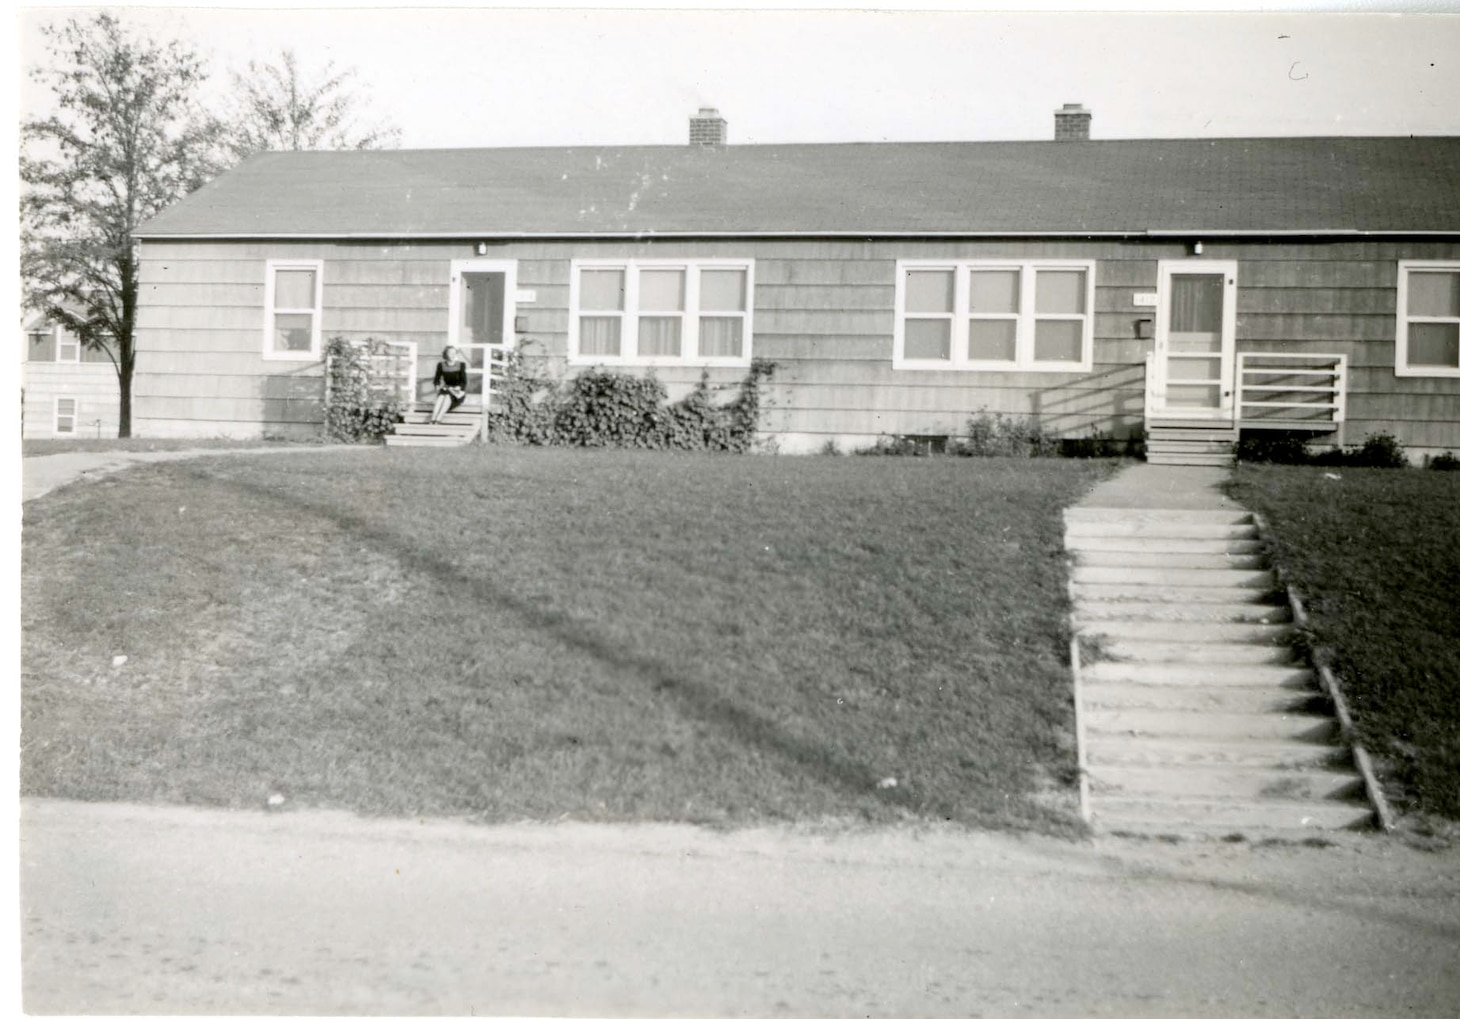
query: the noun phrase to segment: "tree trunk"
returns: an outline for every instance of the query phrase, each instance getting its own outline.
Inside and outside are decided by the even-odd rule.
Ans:
[[[132,364],[129,362],[119,368],[118,376],[119,382],[119,415],[118,438],[127,438],[131,436],[131,412]]]

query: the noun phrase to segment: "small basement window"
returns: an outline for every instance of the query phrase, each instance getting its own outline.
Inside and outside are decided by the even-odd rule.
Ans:
[[[77,421],[79,413],[79,402],[76,398],[59,397],[55,398],[54,435],[68,435],[75,434]]]
[[[1091,369],[1095,263],[1091,261],[947,261],[899,260],[895,292],[894,368],[913,370],[1044,371],[1077,372]]]
[[[569,353],[571,363],[601,365],[749,365],[751,357],[753,264],[750,260],[699,259],[695,260],[580,260],[573,262],[570,292]]]
[[[322,262],[317,260],[270,260],[266,264],[264,345],[263,354],[266,359],[316,361],[321,357]]]
[[[1460,377],[1460,262],[1418,261],[1401,261],[1399,265],[1395,371],[1397,376]]]

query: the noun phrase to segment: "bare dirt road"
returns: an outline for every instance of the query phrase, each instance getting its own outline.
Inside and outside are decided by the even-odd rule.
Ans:
[[[1421,852],[1377,836],[1346,836],[1329,848],[1211,843],[1166,844],[1108,839],[1076,843],[945,830],[762,830],[728,833],[664,826],[524,825],[485,827],[442,821],[381,821],[318,813],[249,813],[27,800],[22,804],[21,893],[25,1006],[30,1012],[722,1016],[1291,1016],[1448,1015],[1460,1011],[1460,854]]]

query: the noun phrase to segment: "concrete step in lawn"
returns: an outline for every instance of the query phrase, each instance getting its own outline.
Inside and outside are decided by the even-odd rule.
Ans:
[[[1102,796],[1116,798],[1184,797],[1188,796],[1218,799],[1329,801],[1351,800],[1363,793],[1363,781],[1351,770],[1328,767],[1288,768],[1187,765],[1158,769],[1112,765],[1092,770],[1089,780]]]
[[[1124,639],[1108,639],[1101,641],[1099,648],[1102,655],[1116,661],[1157,662],[1188,664],[1286,664],[1295,661],[1295,651],[1291,645],[1271,645],[1229,642],[1213,643],[1182,643]]]
[[[1256,713],[1303,714],[1326,711],[1328,706],[1315,688],[1285,687],[1186,685],[1153,685],[1125,682],[1121,683],[1086,683],[1082,702],[1086,709],[1180,711],[1252,714]]]
[[[1331,741],[1338,733],[1337,723],[1330,717],[1297,713],[1292,714],[1201,711],[1177,711],[1137,708],[1091,708],[1084,713],[1085,730],[1092,735],[1163,739],[1182,737],[1231,743],[1244,740],[1287,740],[1305,742]]]
[[[1218,519],[1203,521],[1190,521],[1168,518],[1139,519],[1085,518],[1070,517],[1067,510],[1066,519],[1066,534],[1078,538],[1094,537],[1129,538],[1136,537],[1219,540],[1260,540],[1256,526],[1252,521],[1225,523]]]
[[[1123,602],[1218,603],[1280,604],[1272,587],[1255,586],[1243,588],[1216,586],[1209,587],[1179,586],[1167,587],[1149,584],[1074,583],[1071,590],[1072,598],[1078,606],[1098,602]]]
[[[1265,557],[1260,554],[1235,554],[1227,552],[1198,552],[1152,551],[1136,552],[1120,550],[1088,549],[1074,549],[1075,563],[1087,567],[1129,567],[1133,568],[1226,570],[1231,569],[1259,569],[1265,565]]]
[[[1311,689],[1314,685],[1314,672],[1305,664],[1110,661],[1106,660],[1081,666],[1082,682],[1089,685],[1124,683],[1147,685],[1250,687],[1264,689],[1284,688]]]
[[[1087,617],[1082,608],[1075,618],[1075,627],[1078,633],[1123,641],[1145,641],[1172,644],[1291,644],[1295,631],[1290,623],[1169,620],[1126,616],[1114,619],[1092,619]]]
[[[1311,669],[1297,654],[1292,615],[1251,515],[1240,508],[1183,509],[1129,507],[1131,488],[1125,487],[1113,507],[1075,507],[1065,512],[1066,548],[1071,556],[1072,623],[1082,650],[1098,659],[1080,667],[1080,714],[1090,820],[1099,830],[1168,835],[1290,834],[1373,823],[1368,801],[1348,799],[1363,785]],[[1185,465],[1207,456],[1227,462],[1230,456],[1195,437],[1165,445]],[[1177,505],[1199,502],[1183,495]]]
[[[1074,621],[1077,629],[1103,621],[1132,620],[1155,622],[1196,622],[1263,623],[1278,624],[1290,622],[1293,614],[1288,606],[1256,602],[1224,601],[1202,602],[1119,600],[1088,600],[1083,600]]]
[[[1290,838],[1311,837],[1317,833],[1371,827],[1373,822],[1372,811],[1367,802],[1356,801],[1352,803],[1304,800],[1240,800],[1187,796],[1177,799],[1166,797],[1143,798],[1111,796],[1101,798],[1092,810],[1092,822],[1106,831],[1137,834],[1169,834],[1175,831],[1204,834],[1211,837],[1229,836]]]
[[[1077,553],[1101,551],[1106,552],[1230,555],[1248,555],[1261,554],[1264,550],[1263,542],[1254,538],[1201,538],[1075,534],[1068,535],[1065,544],[1066,548]]]
[[[1076,584],[1102,584],[1126,586],[1142,585],[1176,588],[1194,587],[1255,588],[1272,591],[1276,584],[1276,578],[1271,570],[1234,568],[1226,570],[1137,567],[1076,566],[1072,569],[1072,578]]]
[[[1160,771],[1188,765],[1241,768],[1321,768],[1352,769],[1351,755],[1345,748],[1331,743],[1247,738],[1235,741],[1196,737],[1132,737],[1128,734],[1110,734],[1090,733],[1085,740],[1087,768],[1092,775],[1100,766],[1140,767]]]

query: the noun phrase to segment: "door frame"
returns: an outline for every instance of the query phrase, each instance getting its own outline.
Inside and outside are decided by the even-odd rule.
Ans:
[[[462,347],[460,319],[463,296],[462,278],[464,274],[475,272],[501,272],[505,274],[503,296],[502,348],[509,349],[515,347],[516,288],[517,262],[513,260],[472,258],[452,260],[450,269],[448,337],[447,344]]]
[[[447,345],[456,346],[466,356],[468,376],[481,376],[481,393],[468,396],[467,405],[476,407],[478,399],[483,410],[489,405],[493,377],[499,377],[506,367],[506,352],[515,347],[516,292],[517,264],[515,260],[472,258],[452,260],[450,268]],[[502,307],[501,344],[468,343],[461,338],[461,316],[464,290],[463,278],[466,273],[499,273],[504,275]],[[481,368],[473,367],[475,350],[482,351]]]
[[[1236,300],[1238,263],[1234,260],[1179,259],[1160,261],[1158,271],[1157,306],[1154,353],[1152,361],[1154,406],[1147,408],[1147,418],[1224,421],[1235,421],[1235,368]],[[1172,279],[1176,275],[1207,275],[1223,277],[1222,325],[1217,407],[1168,407],[1166,401],[1168,392]]]

